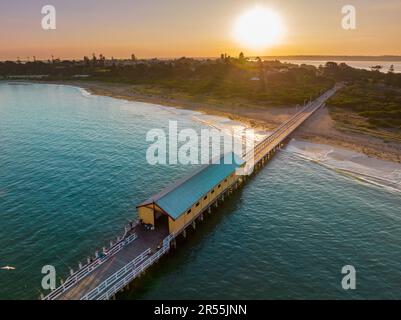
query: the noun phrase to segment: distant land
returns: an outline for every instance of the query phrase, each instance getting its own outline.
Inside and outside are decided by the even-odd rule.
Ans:
[[[326,55],[286,55],[288,56],[282,55],[284,56],[259,56],[266,60],[298,60],[305,61],[303,60],[318,61],[370,61],[393,62],[401,62],[401,55],[393,55],[371,56],[356,56]],[[182,58],[183,57],[175,57],[143,58],[140,60],[155,60],[155,59],[163,61],[174,60]],[[184,58],[189,58],[197,60],[214,59],[218,59],[220,56],[206,57],[190,57],[188,56]],[[59,60],[82,61],[82,59],[76,58],[63,58]],[[131,57],[124,58],[120,57],[121,58],[115,58],[115,60],[130,60]],[[2,59],[0,62],[4,62],[9,61],[17,62],[17,59],[13,60],[6,60]],[[41,61],[45,62],[49,60],[45,59],[37,59],[37,61]],[[28,60],[20,59],[21,62],[26,62],[30,60]],[[256,56],[248,56],[251,58],[256,58]]]
[[[317,61],[315,60],[328,61],[388,61],[390,62],[401,61],[401,56],[395,55],[371,56],[332,56],[310,55],[290,55],[288,56],[263,56],[262,58],[266,59],[279,60],[312,60]]]

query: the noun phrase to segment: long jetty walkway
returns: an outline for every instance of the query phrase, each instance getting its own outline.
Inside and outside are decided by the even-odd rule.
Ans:
[[[309,103],[297,113],[293,116],[287,121],[280,126],[269,136],[261,142],[254,148],[253,153],[254,163],[258,164],[262,161],[281,146],[284,141],[299,127],[319,109],[320,109],[331,96],[343,86],[339,84],[333,88],[329,90],[324,93],[314,101]],[[245,160],[250,157],[247,154]]]
[[[140,276],[164,255],[168,253],[171,247],[176,245],[175,239],[181,234],[187,235],[185,228],[191,225],[195,228],[195,219],[203,220],[205,211],[211,212],[212,206],[217,206],[219,201],[224,201],[224,197],[227,196],[243,182],[246,178],[238,177],[235,183],[220,192],[217,198],[201,212],[178,231],[170,232],[168,224],[156,221],[152,228],[138,221],[127,226],[123,235],[110,243],[109,248],[105,248],[100,252],[96,252],[95,257],[87,260],[85,266],[80,263],[77,272],[71,270],[70,275],[59,287],[53,290],[45,297],[40,297],[44,300],[104,300],[113,298],[120,291],[129,285],[132,281]],[[244,156],[245,166],[260,167],[266,164],[275,152],[282,147],[285,140],[326,102],[342,85],[338,85],[324,93],[314,101],[309,103],[287,121],[280,126],[270,135],[256,146],[253,151]]]

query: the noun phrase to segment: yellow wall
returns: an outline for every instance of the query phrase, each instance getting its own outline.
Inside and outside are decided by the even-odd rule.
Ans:
[[[221,195],[222,192],[235,182],[239,178],[234,174],[225,179],[228,181],[223,180],[199,200],[199,206],[196,206],[196,204],[190,208],[191,212],[190,213],[186,212],[179,217],[179,218],[174,221],[170,216],[169,219],[169,232],[172,233],[180,232],[187,224],[191,222],[212,203],[217,197]],[[220,189],[218,186],[220,183]],[[213,194],[212,190],[214,190]]]
[[[146,224],[150,224],[154,226],[155,222],[154,221],[154,213],[152,208],[144,207],[140,207],[138,210],[139,216],[142,221]]]
[[[174,221],[170,216],[169,219],[169,233],[172,234],[178,232],[184,227],[185,223],[184,216],[181,216],[180,218]]]

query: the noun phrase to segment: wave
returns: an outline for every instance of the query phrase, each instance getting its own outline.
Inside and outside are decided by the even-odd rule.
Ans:
[[[363,183],[376,186],[391,192],[401,193],[401,164],[370,158],[363,154],[325,145],[306,142],[293,140],[288,147],[287,151],[299,157],[313,162]]]
[[[192,118],[197,121],[202,123],[207,126],[218,130],[225,135],[232,137],[238,141],[246,141],[247,144],[251,142],[256,144],[266,138],[269,134],[269,132],[260,130],[254,130],[254,136],[252,140],[245,135],[245,130],[254,129],[251,127],[247,126],[241,122],[235,121],[225,117],[209,115],[200,113]]]
[[[93,97],[92,93],[91,93],[87,90],[83,88],[79,87],[78,88],[79,90],[82,95],[83,96],[87,98]]]

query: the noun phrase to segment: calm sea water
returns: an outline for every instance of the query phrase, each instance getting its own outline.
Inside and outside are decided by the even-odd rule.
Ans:
[[[121,299],[176,298],[290,299],[315,298],[355,299],[360,298],[401,298],[401,193],[387,191],[341,174],[284,150],[240,191],[217,210],[184,242],[179,242],[178,249],[165,258],[134,286],[132,291],[121,295]],[[39,295],[42,265],[51,264],[57,268],[59,277],[66,277],[69,266],[73,267],[118,234],[127,220],[136,217],[135,205],[193,168],[183,166],[151,166],[146,163],[146,132],[152,128],[167,127],[169,119],[179,121],[179,126],[200,129],[205,125],[193,119],[191,113],[140,103],[132,103],[105,97],[87,96],[77,88],[51,85],[10,85],[2,83],[0,90],[0,266],[10,265],[17,268],[13,271],[0,271],[0,299],[35,299]],[[357,290],[349,293],[341,289],[341,267],[350,264],[356,267],[357,273]]]
[[[341,63],[345,63],[351,67],[360,69],[371,70],[371,67],[379,65],[384,68],[380,71],[387,73],[392,65],[395,73],[401,73],[401,62],[397,61],[396,62],[382,61],[344,61],[336,60],[333,62]],[[283,62],[291,63],[296,64],[303,64],[312,65],[317,67],[324,64],[329,61],[315,60],[284,60]]]

